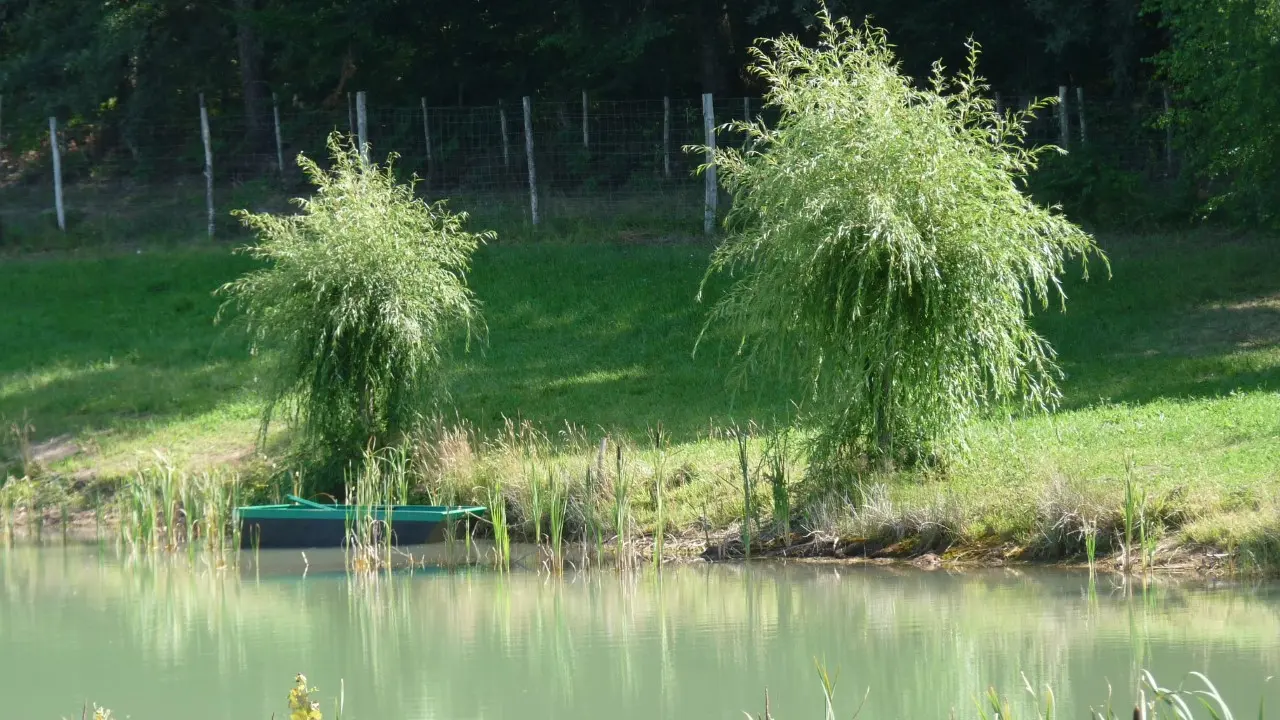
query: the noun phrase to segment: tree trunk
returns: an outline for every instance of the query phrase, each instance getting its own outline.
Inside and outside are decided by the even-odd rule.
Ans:
[[[252,152],[262,152],[268,147],[265,116],[267,101],[266,86],[261,76],[261,51],[253,24],[252,14],[256,9],[256,0],[235,0],[237,48],[241,78],[245,117],[246,141]]]
[[[698,21],[698,31],[700,39],[700,64],[703,92],[709,92],[721,96],[724,91],[724,75],[722,59],[724,37],[728,24],[727,14],[718,0],[701,0],[699,4]]]
[[[877,379],[879,386],[878,390],[880,397],[876,407],[875,428],[877,449],[880,456],[879,460],[887,468],[892,463],[894,450],[893,429],[893,388],[895,364],[893,358],[893,345],[891,341],[889,348],[889,353]]]
[[[1111,75],[1115,98],[1127,99],[1133,96],[1134,84],[1133,69],[1138,62],[1136,58],[1137,36],[1137,25],[1142,4],[1136,0],[1111,0],[1109,4],[1109,19],[1111,26],[1112,41],[1110,45]]]

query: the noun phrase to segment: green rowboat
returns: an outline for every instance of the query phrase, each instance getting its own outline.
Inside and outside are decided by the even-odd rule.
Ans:
[[[301,548],[340,547],[346,543],[349,531],[359,523],[367,523],[371,519],[379,524],[378,533],[390,531],[392,544],[402,546],[424,544],[441,540],[446,522],[464,522],[469,517],[479,517],[487,511],[485,507],[465,506],[381,505],[372,506],[328,505],[312,502],[290,495],[288,504],[245,506],[236,509],[236,521],[241,525],[241,548]]]

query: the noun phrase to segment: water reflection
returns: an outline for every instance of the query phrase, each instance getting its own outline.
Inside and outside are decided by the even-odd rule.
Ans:
[[[1052,685],[1065,717],[1105,701],[1110,681],[1120,703],[1140,667],[1150,668],[1165,684],[1176,684],[1188,670],[1205,671],[1240,709],[1253,708],[1280,661],[1280,600],[1273,586],[1212,588],[1201,582],[1163,582],[1133,596],[1103,579],[1092,597],[1085,574],[1004,570],[957,574],[908,570],[802,565],[752,567],[697,565],[651,574],[545,575],[433,570],[354,580],[341,573],[341,554],[267,554],[237,575],[175,563],[125,564],[92,548],[13,549],[0,555],[0,691],[10,717],[70,716],[86,698],[135,717],[244,720],[280,711],[293,674],[301,670],[331,700],[343,678],[351,718],[741,718],[741,710],[759,710],[766,685],[779,717],[820,717],[821,697],[814,670],[814,657],[841,671],[837,696],[850,712],[870,686],[865,717],[946,717],[950,708],[967,715],[976,696],[993,684],[1024,705],[1022,673],[1036,686]]]

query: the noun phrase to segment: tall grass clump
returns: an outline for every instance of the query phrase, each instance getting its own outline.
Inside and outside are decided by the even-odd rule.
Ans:
[[[1092,237],[1051,208],[1039,207],[1023,191],[1022,181],[1048,147],[1024,148],[1025,125],[1048,101],[1037,102],[1024,112],[998,114],[976,69],[979,47],[970,42],[967,68],[952,76],[936,64],[928,83],[918,84],[903,74],[882,30],[833,19],[825,9],[819,14],[821,41],[812,49],[792,35],[763,41],[753,49],[753,73],[761,80],[777,122],[740,121],[730,127],[748,138],[746,145],[715,148],[712,159],[733,199],[725,239],[714,253],[704,282],[724,272],[736,281],[711,311],[707,327],[724,327],[741,348],[740,374],[758,380],[757,369],[797,383],[815,433],[811,457],[815,467],[867,458],[907,463],[941,459],[963,447],[963,429],[984,404],[1017,400],[1034,408],[1050,408],[1059,397],[1053,349],[1027,322],[1033,308],[1060,296],[1060,277],[1067,259],[1100,254]]]
[[[374,449],[372,443],[362,452],[361,465],[357,471],[347,473],[344,492],[353,509],[346,519],[344,550],[348,569],[355,571],[371,571],[391,569],[394,513],[390,506],[403,503],[400,494],[406,489],[404,453],[397,448]]]
[[[495,567],[500,571],[510,570],[511,564],[511,545],[510,530],[508,522],[506,498],[500,478],[495,478],[487,488],[488,498],[488,509],[494,537],[494,547]]]
[[[653,497],[655,512],[654,522],[652,562],[655,570],[659,570],[662,566],[665,547],[666,519],[664,503],[664,484],[666,476],[667,438],[660,424],[653,440],[658,456],[658,460],[653,477]]]
[[[549,474],[549,487],[550,491],[549,506],[549,547],[552,557],[553,568],[558,572],[563,572],[564,566],[564,540],[565,522],[568,510],[569,492],[566,482],[559,471],[553,469]]]
[[[465,330],[469,338],[481,326],[478,305],[466,281],[473,251],[491,235],[464,231],[465,213],[450,213],[442,202],[427,204],[414,195],[415,182],[398,183],[393,168],[395,153],[382,165],[363,161],[358,149],[334,132],[327,141],[333,164],[328,171],[301,154],[297,160],[316,190],[311,197],[295,200],[302,212],[292,215],[236,213],[259,240],[245,251],[265,265],[220,288],[228,303],[241,311],[256,350],[269,365],[262,433],[282,409],[298,422],[309,451],[326,469],[316,490],[332,491],[341,487],[343,468],[358,465],[367,442],[372,438],[380,447],[395,443],[431,401],[442,398],[446,347],[456,331]]]
[[[214,473],[193,474],[179,471],[161,457],[153,466],[141,468],[126,478],[114,500],[119,518],[118,539],[120,546],[135,556],[159,553],[176,553],[184,548],[192,560],[197,550],[203,550],[219,567],[238,562],[241,531],[234,512],[243,497],[239,476]]]
[[[627,476],[623,458],[623,450],[620,443],[616,447],[616,472],[613,485],[611,516],[614,524],[617,557],[616,562],[619,569],[628,569],[634,566],[631,544],[632,505],[630,478]]]

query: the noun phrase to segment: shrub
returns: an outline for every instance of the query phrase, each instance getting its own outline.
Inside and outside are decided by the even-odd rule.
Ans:
[[[469,339],[480,324],[478,305],[465,281],[473,250],[491,235],[464,232],[465,213],[451,214],[442,202],[428,205],[414,195],[414,182],[398,183],[393,173],[394,153],[383,166],[362,161],[358,149],[335,133],[327,140],[333,163],[328,171],[300,154],[298,162],[316,189],[312,197],[295,201],[302,211],[292,216],[235,212],[260,240],[246,252],[268,264],[220,288],[244,314],[252,339],[268,352],[267,403],[261,424],[264,435],[278,408],[287,407],[298,422],[307,447],[328,465],[327,489],[341,486],[341,469],[360,458],[367,444],[386,445],[407,430],[428,402],[443,398],[442,366],[446,347],[457,329],[464,328]]]
[[[812,455],[817,467],[871,457],[908,461],[944,456],[963,445],[963,427],[984,403],[1016,399],[1043,409],[1058,399],[1052,349],[1027,323],[1034,303],[1046,305],[1058,286],[1065,258],[1098,252],[1093,239],[1054,210],[1039,206],[1022,192],[1021,182],[1047,148],[1027,149],[1022,143],[1031,114],[1048,104],[1043,100],[1022,114],[997,115],[976,72],[977,45],[971,45],[967,70],[949,78],[937,64],[927,87],[919,88],[901,74],[882,30],[833,19],[823,10],[820,46],[810,49],[789,35],[755,46],[753,71],[767,86],[766,103],[780,115],[775,126],[736,122],[730,128],[749,137],[745,148],[718,148],[712,158],[734,202],[725,224],[730,232],[714,253],[706,276],[732,272],[737,280],[712,310],[708,325],[723,324],[741,338],[742,370],[761,368],[805,383],[807,413],[817,429]]]
[[[1280,8],[1276,3],[1253,0],[1224,0],[1216,3],[1199,0],[1145,0],[1146,10],[1158,18],[1169,42],[1152,58],[1172,93],[1174,108],[1162,121],[1172,125],[1180,163],[1203,183],[1209,202],[1204,209],[1231,223],[1280,227],[1275,199],[1280,191],[1280,135],[1277,131],[1277,118],[1280,114],[1280,93],[1275,90],[1274,78],[1280,70],[1280,53],[1275,39],[1280,31]]]

